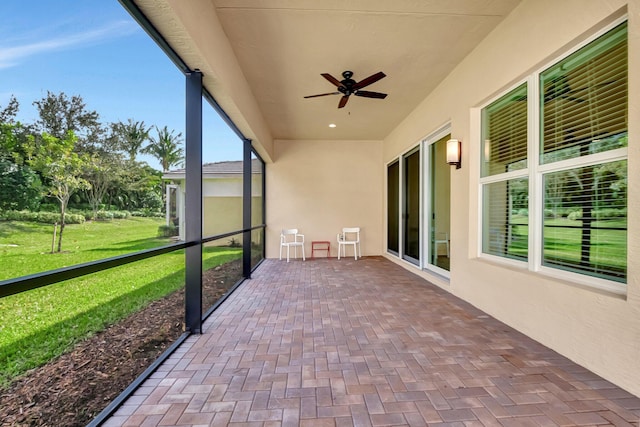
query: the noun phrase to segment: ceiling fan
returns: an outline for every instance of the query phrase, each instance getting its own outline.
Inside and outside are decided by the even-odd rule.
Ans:
[[[343,95],[339,101],[338,108],[343,108],[347,103],[350,95],[352,95],[370,98],[382,99],[386,98],[387,94],[378,92],[366,91],[360,90],[363,88],[387,76],[382,72],[376,73],[358,82],[352,79],[353,73],[352,71],[344,71],[342,75],[344,79],[340,81],[328,73],[323,73],[321,74],[324,78],[337,87],[337,91],[328,93],[306,96],[303,98],[311,98],[332,95]]]

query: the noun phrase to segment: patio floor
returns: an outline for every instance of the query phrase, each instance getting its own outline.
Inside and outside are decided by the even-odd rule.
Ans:
[[[192,336],[104,425],[109,426],[209,426],[340,426],[423,425],[474,426],[629,425],[640,427],[640,399],[630,394],[380,256],[360,259],[323,259],[287,262],[268,259],[205,323],[203,335]]]

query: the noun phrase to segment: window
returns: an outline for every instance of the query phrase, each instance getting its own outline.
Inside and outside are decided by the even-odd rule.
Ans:
[[[528,178],[522,178],[516,179],[493,182],[485,185],[483,193],[483,217],[484,221],[482,247],[484,253],[527,261],[528,257]]]
[[[528,205],[527,122],[527,84],[523,84],[500,98],[482,110],[483,135],[482,166],[482,176],[486,178],[483,187],[483,225],[482,248],[484,253],[523,260],[528,260]]]
[[[541,128],[540,163],[546,164],[607,151],[626,146],[627,136],[627,23],[617,27],[598,39],[544,71],[540,74]]]
[[[484,177],[527,168],[527,85],[523,84],[483,109],[482,114],[483,127],[482,176]]]
[[[545,213],[543,232],[543,265],[574,271],[618,281],[624,281],[626,277],[626,190],[627,162],[624,160],[547,173],[543,175]]]
[[[596,39],[542,71],[531,76],[529,81],[538,79],[539,85],[522,84],[482,109],[481,185],[482,189],[482,254],[526,261],[532,270],[553,269],[590,276],[593,283],[598,279],[626,283],[627,224],[627,129],[628,125],[627,56],[627,24],[623,22]],[[536,117],[536,123],[527,123],[529,117]],[[542,224],[533,230],[529,224]],[[533,133],[531,125],[540,130]],[[533,251],[540,256],[532,257]]]

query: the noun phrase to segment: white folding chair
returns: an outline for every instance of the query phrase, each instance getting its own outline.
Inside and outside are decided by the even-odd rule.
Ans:
[[[446,247],[446,255],[448,259],[450,256],[449,238],[447,232],[437,232],[435,233],[434,244],[434,253],[437,258],[438,254],[438,245],[444,244]]]
[[[338,259],[341,258],[341,249],[346,257],[346,246],[352,245],[354,250],[354,256],[355,260],[362,256],[360,246],[360,237],[359,235],[360,231],[360,227],[353,227],[349,228],[343,228],[342,233],[337,235],[338,251]]]
[[[289,262],[290,256],[290,247],[294,247],[294,255],[297,259],[297,248],[300,247],[302,248],[302,255],[303,261],[305,260],[304,245],[304,235],[298,233],[298,229],[283,229],[281,233],[280,250],[280,260],[282,260],[282,251],[285,246],[287,250],[287,262]]]

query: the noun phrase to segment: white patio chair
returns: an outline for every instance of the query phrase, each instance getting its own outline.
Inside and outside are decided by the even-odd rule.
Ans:
[[[434,244],[434,253],[437,258],[438,254],[438,245],[444,244],[446,247],[446,255],[448,259],[450,256],[449,238],[447,232],[437,232],[435,233]]]
[[[338,259],[340,259],[342,249],[343,253],[346,258],[346,246],[352,245],[354,250],[354,257],[357,261],[358,257],[362,257],[361,253],[360,242],[360,227],[352,227],[350,228],[343,228],[342,233],[337,235],[338,251]]]
[[[304,243],[304,235],[298,233],[298,229],[283,229],[281,233],[280,250],[280,260],[282,260],[282,251],[285,246],[287,250],[287,262],[289,262],[290,256],[290,247],[294,247],[294,255],[297,259],[297,248],[300,247],[302,248],[302,258],[305,262]]]

